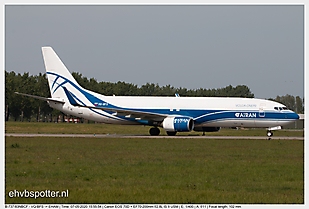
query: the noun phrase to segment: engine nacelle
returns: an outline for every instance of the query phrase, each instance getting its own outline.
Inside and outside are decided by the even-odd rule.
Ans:
[[[194,127],[194,131],[201,132],[216,132],[220,130],[222,128],[220,127]]]
[[[194,127],[194,122],[192,118],[186,117],[168,117],[164,119],[163,124],[163,129],[164,127],[165,131],[172,132],[183,132],[192,131]]]

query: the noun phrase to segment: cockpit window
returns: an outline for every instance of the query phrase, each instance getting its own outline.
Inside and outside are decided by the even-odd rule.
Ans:
[[[274,107],[275,110],[288,110],[288,108],[286,107]]]

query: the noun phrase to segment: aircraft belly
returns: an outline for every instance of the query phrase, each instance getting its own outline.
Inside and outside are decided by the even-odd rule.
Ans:
[[[277,126],[284,126],[294,121],[292,120],[286,120],[270,119],[264,118],[266,119],[244,119],[240,120],[232,119],[223,119],[212,121],[205,122],[201,124],[200,125],[200,126],[211,127],[241,127],[254,128],[256,127],[265,128]]]
[[[256,125],[255,120],[251,119],[235,120],[237,119],[222,119],[214,121],[209,121],[202,124],[202,126],[215,127],[256,127]]]

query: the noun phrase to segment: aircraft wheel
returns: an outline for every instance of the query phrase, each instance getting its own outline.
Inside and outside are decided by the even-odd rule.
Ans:
[[[156,127],[154,127],[150,129],[149,132],[151,136],[158,136],[160,133],[160,129]]]
[[[273,133],[271,131],[267,131],[268,140],[272,139],[269,137],[273,136]]]
[[[166,132],[168,136],[175,136],[177,132],[175,132],[177,131],[173,132],[168,131]]]

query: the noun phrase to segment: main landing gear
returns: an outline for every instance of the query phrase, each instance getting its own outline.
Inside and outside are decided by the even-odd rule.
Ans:
[[[149,132],[151,136],[158,136],[160,133],[160,129],[157,127],[154,127],[150,128]],[[175,131],[168,131],[166,132],[168,136],[175,136],[177,132]]]
[[[149,132],[151,136],[158,136],[160,133],[160,129],[156,127],[154,127],[150,129]]]

